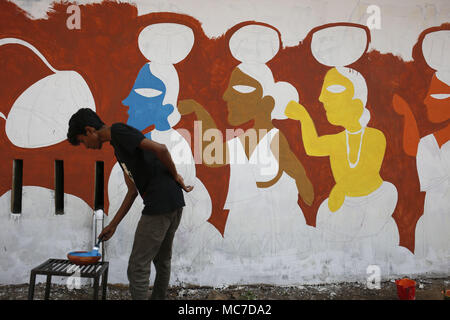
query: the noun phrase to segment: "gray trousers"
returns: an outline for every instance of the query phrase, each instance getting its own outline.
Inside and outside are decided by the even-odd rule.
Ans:
[[[151,299],[162,300],[166,298],[166,292],[169,284],[171,268],[172,245],[175,233],[179,225],[183,208],[181,208],[167,214],[153,215],[142,215],[137,227],[135,234],[133,246],[129,261],[127,273],[130,285],[129,288],[133,300],[147,300],[148,296],[151,264],[152,260],[156,270],[156,276],[152,292]]]

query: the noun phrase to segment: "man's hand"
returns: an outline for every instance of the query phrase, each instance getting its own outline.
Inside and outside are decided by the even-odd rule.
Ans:
[[[182,187],[184,191],[189,192],[193,190],[193,186],[186,186],[184,183],[184,179],[178,174],[175,180],[176,180],[177,183]]]
[[[118,226],[112,225],[110,224],[103,229],[98,238],[99,240],[101,237],[102,241],[106,241],[110,239],[113,235],[114,234],[117,227]]]

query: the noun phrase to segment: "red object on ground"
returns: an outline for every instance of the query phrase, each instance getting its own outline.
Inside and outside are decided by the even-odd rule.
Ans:
[[[446,291],[442,291],[442,292],[444,296],[444,300],[450,300],[450,290],[444,290]]]
[[[400,300],[415,300],[415,290],[416,282],[413,280],[406,278],[402,278],[404,279],[396,280],[397,290],[398,296]]]

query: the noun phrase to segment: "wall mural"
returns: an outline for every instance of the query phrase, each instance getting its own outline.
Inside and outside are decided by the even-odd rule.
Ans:
[[[54,4],[47,20],[31,20],[14,4],[4,1],[0,5],[0,71],[3,84],[0,88],[0,146],[4,163],[0,168],[0,196],[5,197],[11,189],[13,159],[23,159],[23,185],[27,187],[54,190],[54,160],[64,160],[65,179],[64,192],[93,208],[95,161],[105,161],[105,211],[111,218],[119,207],[126,190],[122,172],[108,144],[100,153],[73,147],[65,140],[68,119],[75,110],[84,106],[94,109],[106,123],[124,122],[139,129],[150,139],[167,145],[179,172],[195,190],[186,195],[186,206],[174,246],[173,278],[194,283],[272,282],[340,278],[354,274],[364,274],[368,264],[378,264],[390,272],[427,271],[432,260],[437,269],[449,262],[450,248],[450,143],[450,66],[446,53],[450,48],[450,23],[422,31],[412,51],[414,61],[406,62],[397,56],[368,49],[371,39],[367,26],[344,22],[324,25],[312,29],[301,43],[293,47],[283,47],[279,30],[270,25],[253,21],[239,23],[217,38],[207,38],[198,20],[186,15],[171,13],[155,13],[139,16],[133,5],[108,2],[82,6],[83,26],[79,31],[57,27],[65,24],[67,4]],[[143,205],[137,200],[106,248],[117,281],[123,280],[134,233]],[[1,217],[4,228],[17,228],[8,223],[9,208]]]

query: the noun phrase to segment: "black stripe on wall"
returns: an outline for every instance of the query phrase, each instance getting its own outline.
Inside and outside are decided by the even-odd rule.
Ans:
[[[63,160],[55,160],[55,190],[54,188],[55,194],[55,214],[64,214],[64,165]]]
[[[22,197],[23,175],[23,159],[14,159],[13,162],[13,175],[11,193],[11,213],[21,213],[22,209]]]

